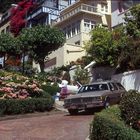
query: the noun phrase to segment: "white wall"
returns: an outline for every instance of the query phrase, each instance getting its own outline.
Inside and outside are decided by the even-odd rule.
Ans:
[[[119,82],[124,86],[127,91],[131,89],[137,90],[140,91],[140,70],[134,70],[136,71],[131,71],[122,73],[120,74],[114,75],[112,76],[112,80],[115,80]]]
[[[124,13],[120,13],[118,7],[118,1],[112,1],[112,27],[114,27],[124,22],[124,18],[123,20],[124,16]]]

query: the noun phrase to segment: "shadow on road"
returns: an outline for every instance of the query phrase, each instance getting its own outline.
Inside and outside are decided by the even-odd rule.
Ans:
[[[89,115],[94,115],[96,113],[101,111],[101,109],[91,109],[89,110],[85,110],[87,111],[83,110],[79,111],[76,115],[70,115],[69,113],[64,116],[76,116]]]

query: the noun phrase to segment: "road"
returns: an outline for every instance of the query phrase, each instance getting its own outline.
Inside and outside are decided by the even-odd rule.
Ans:
[[[0,121],[0,140],[85,140],[88,135],[89,131],[89,125],[92,119],[93,119],[93,115],[85,114],[82,115],[82,114],[75,116],[71,116],[67,113],[66,113],[59,111],[57,113],[53,113],[48,115],[41,115],[41,114],[37,116],[23,117],[16,119],[12,119],[4,120]]]

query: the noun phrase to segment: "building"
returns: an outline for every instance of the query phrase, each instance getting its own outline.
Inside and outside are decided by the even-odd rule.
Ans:
[[[140,1],[138,0],[111,0],[111,3],[112,7],[111,5],[112,9],[111,7],[112,11],[112,21],[111,25],[112,23],[112,28],[114,28],[125,23],[124,22],[125,13],[129,11],[129,7],[130,8],[135,5],[140,3]]]
[[[0,15],[0,20],[1,18],[0,23],[0,35],[2,33],[6,33],[10,31],[10,13],[11,9],[12,8],[8,9],[5,13]]]
[[[54,20],[57,18],[58,18],[60,11],[66,7],[67,7],[70,2],[69,1],[71,0],[36,0],[37,6],[32,12],[28,14],[27,12],[27,15],[28,27],[36,26],[38,24],[46,25],[50,25],[53,21]]]
[[[77,1],[60,12],[60,16],[53,22],[53,26],[55,26],[61,29],[64,33],[66,37],[66,42],[64,46],[60,48],[59,49],[48,56],[48,60],[46,60],[45,66],[46,70],[49,70],[54,67],[57,67],[70,64],[71,61],[75,61],[85,55],[86,55],[84,50],[83,49],[84,43],[86,43],[90,38],[90,31],[98,24],[106,27],[111,28],[111,1],[109,0],[79,0]]]
[[[39,4],[38,5],[29,15],[28,11],[26,17],[27,18],[27,22],[26,26],[28,27],[32,27],[38,24],[55,26],[61,29],[64,33],[66,37],[66,41],[65,45],[60,48],[56,51],[52,53],[47,57],[46,56],[45,65],[45,70],[48,71],[55,67],[57,67],[70,64],[71,61],[75,61],[85,55],[86,55],[84,50],[83,49],[84,43],[88,41],[90,38],[90,31],[98,24],[106,27],[111,28],[111,1],[109,0],[55,0],[37,0],[35,1]],[[2,20],[0,24],[0,32],[5,32],[9,31],[9,22],[10,12],[9,10],[2,16]]]

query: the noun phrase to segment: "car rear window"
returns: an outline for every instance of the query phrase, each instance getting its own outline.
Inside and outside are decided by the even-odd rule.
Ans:
[[[93,91],[99,91],[108,90],[108,88],[107,84],[95,84],[91,85],[86,85],[81,87],[78,93],[88,92]]]

